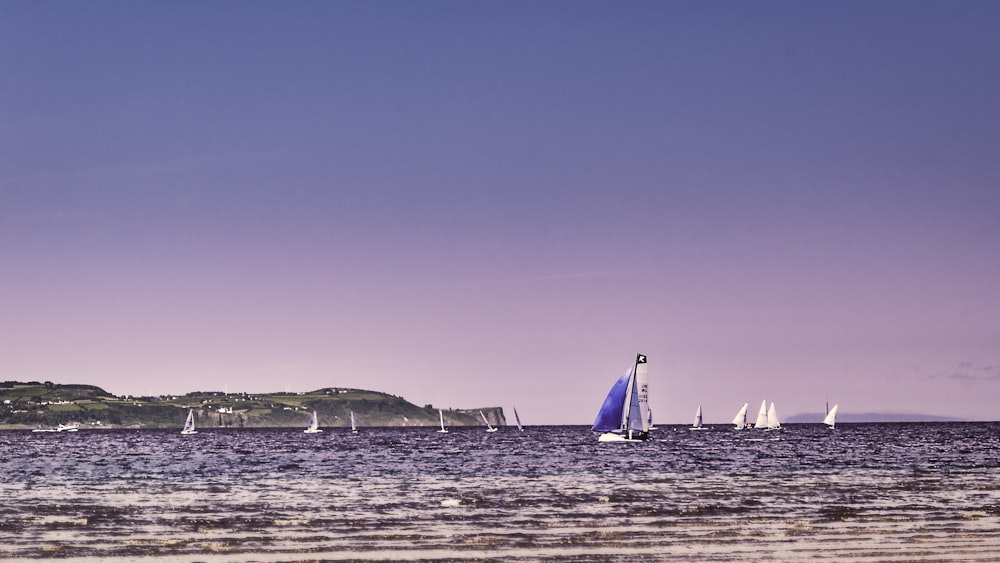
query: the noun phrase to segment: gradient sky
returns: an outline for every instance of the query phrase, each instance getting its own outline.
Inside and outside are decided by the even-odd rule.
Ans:
[[[649,356],[651,404],[659,422],[688,422],[701,403],[709,423],[729,422],[744,402],[774,401],[784,417],[839,403],[843,412],[918,412],[980,420],[1000,418],[1000,2],[780,2],[379,2],[94,2],[3,1],[0,8],[0,378],[96,384],[116,394],[183,393],[194,390],[305,391],[330,386],[368,388],[443,407],[516,406],[527,424],[590,424],[612,383],[639,351]]]

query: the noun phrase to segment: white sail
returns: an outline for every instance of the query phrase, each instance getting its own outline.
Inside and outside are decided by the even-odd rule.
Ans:
[[[441,433],[445,433],[449,432],[445,426],[443,418],[443,410],[439,408],[440,425],[440,429],[436,432]]]
[[[318,415],[316,411],[313,411],[310,420],[309,424],[303,433],[318,433],[323,432],[319,427]]]
[[[697,409],[693,423],[691,429],[704,429],[703,422],[703,417],[702,408],[700,404]]]
[[[638,409],[639,407],[638,419],[641,423],[639,428],[643,434],[647,433],[649,429],[649,421],[651,421],[651,416],[649,411],[648,394],[648,367],[646,355],[638,355],[636,363],[636,381],[635,390],[639,393],[638,402]],[[634,419],[633,417],[629,428],[635,428]]]
[[[735,426],[735,429],[742,429],[746,428],[746,417],[748,409],[748,403],[745,403],[734,418],[732,422]]]
[[[480,414],[483,420],[487,427],[487,432],[496,432],[497,428],[492,426],[491,424],[485,416],[483,412],[480,410]]]
[[[189,409],[189,412],[183,428],[180,434],[186,435],[193,434],[197,433],[195,426],[195,420],[194,413],[193,409]]]
[[[352,434],[353,433],[357,433],[358,431],[354,412],[352,410],[350,413]]]
[[[522,432],[524,431],[524,429],[518,414],[518,413],[515,406],[513,409],[518,430]]]
[[[758,429],[763,429],[767,427],[767,404],[765,399],[762,403],[755,422],[754,427]]]
[[[830,409],[825,418],[823,422],[826,425],[830,428],[835,428],[836,417],[838,408],[839,405],[835,404],[832,409]]]
[[[767,416],[767,429],[772,430],[781,428],[780,420],[779,420],[774,403],[772,402],[768,411]]]

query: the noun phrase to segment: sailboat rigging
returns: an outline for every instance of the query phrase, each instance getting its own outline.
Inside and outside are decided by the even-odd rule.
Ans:
[[[596,432],[601,432],[598,440],[602,442],[621,441],[643,441],[648,439],[648,379],[647,356],[638,353],[635,360],[626,373],[617,380],[607,395],[592,428]]]
[[[703,425],[703,417],[702,408],[700,404],[697,409],[693,423],[690,430],[704,430],[708,428]]]
[[[756,429],[765,429],[767,426],[767,403],[765,399],[762,403],[755,422],[753,427]]]
[[[743,430],[747,428],[747,419],[748,403],[745,403],[741,408],[737,414],[732,421],[734,425],[736,430]]]
[[[828,428],[833,429],[835,428],[837,411],[840,404],[835,404],[832,409],[829,410],[825,417],[823,422]]]
[[[777,414],[774,402],[772,402],[768,411],[767,416],[767,421],[766,430],[776,430],[781,429],[781,425]]]
[[[445,426],[443,418],[443,410],[439,408],[440,428],[437,432],[440,433],[447,433],[449,432],[447,428]]]
[[[479,412],[483,420],[487,427],[487,432],[492,433],[498,431],[497,427],[492,426],[484,414],[481,410]]]
[[[324,431],[319,428],[318,414],[314,410],[311,416],[310,421],[307,427],[303,432],[309,434],[316,433],[320,433]]]
[[[185,424],[181,432],[182,435],[196,434],[198,432],[195,428],[195,418],[193,409],[189,409],[189,412],[185,422]]]

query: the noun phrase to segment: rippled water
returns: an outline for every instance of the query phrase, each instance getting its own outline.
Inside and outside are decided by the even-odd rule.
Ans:
[[[789,425],[781,431],[733,431],[725,426],[695,433],[683,427],[661,427],[649,443],[598,443],[587,427],[534,427],[521,434],[508,427],[489,435],[480,428],[456,428],[446,435],[427,429],[370,429],[357,435],[338,430],[308,436],[299,430],[211,430],[185,437],[174,431],[87,431],[53,434],[0,431],[0,560],[27,558],[83,561],[244,562],[371,560],[730,561],[761,560],[1000,560],[1000,423],[909,424],[843,424],[833,432],[820,425]]]

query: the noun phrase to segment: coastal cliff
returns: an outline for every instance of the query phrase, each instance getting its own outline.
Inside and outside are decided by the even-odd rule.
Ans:
[[[321,427],[350,427],[350,412],[354,413],[360,427],[438,426],[439,422],[438,408],[432,405],[418,406],[394,395],[367,390],[330,387],[304,393],[269,393],[263,394],[208,392],[194,392],[179,396],[141,397],[115,396],[96,386],[9,381],[0,383],[0,427],[9,429],[45,427],[61,424],[77,424],[82,428],[172,428],[181,426],[189,408],[195,410],[197,426],[201,428],[223,427],[230,428],[305,427],[313,410],[318,413]],[[483,426],[480,409],[493,426],[507,425],[502,407],[484,407],[469,409],[442,408],[447,426]]]

